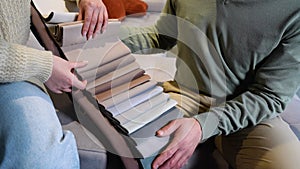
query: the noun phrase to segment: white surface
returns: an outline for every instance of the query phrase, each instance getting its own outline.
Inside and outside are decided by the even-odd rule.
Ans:
[[[173,80],[176,70],[176,64],[175,66],[176,60],[176,58],[174,57],[167,57],[166,58],[165,53],[161,53],[157,54],[144,55],[140,54],[134,54],[135,58],[136,58],[136,62],[138,62],[142,69],[143,68],[146,72],[146,74],[150,75],[151,79],[152,79],[158,82],[162,82],[170,80]]]
[[[42,15],[47,15],[51,12],[66,12],[68,11],[65,6],[65,1],[63,0],[33,0],[33,1],[35,5]]]

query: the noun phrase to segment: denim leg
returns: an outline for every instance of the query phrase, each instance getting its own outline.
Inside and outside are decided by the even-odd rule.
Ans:
[[[49,96],[36,86],[27,82],[17,82],[11,83],[0,84],[0,168],[6,168],[39,169],[71,169],[79,168],[79,159],[75,139],[72,133],[68,131],[63,131],[58,119],[53,105]]]

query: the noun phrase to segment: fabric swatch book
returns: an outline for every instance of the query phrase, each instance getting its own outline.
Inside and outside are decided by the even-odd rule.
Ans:
[[[87,41],[86,37],[80,36],[83,23],[82,21],[77,21],[77,19],[78,13],[76,12],[50,12],[48,16],[43,16],[44,21],[46,22],[49,29],[60,46],[68,46],[85,43]],[[114,33],[119,30],[120,25],[120,21],[116,19],[109,19],[108,21],[107,30],[105,34],[99,34],[96,38],[96,39],[109,37],[114,35]]]
[[[156,83],[137,63],[130,51],[118,38],[115,32],[106,32],[99,37],[88,41],[77,41],[77,37],[81,37],[79,29],[65,29],[64,34],[69,36],[64,37],[66,41],[71,40],[68,45],[57,46],[47,31],[48,36],[41,30],[34,28],[34,33],[40,36],[40,41],[45,44],[45,48],[51,50],[55,54],[71,61],[88,61],[88,66],[75,70],[79,78],[88,80],[87,88],[82,91],[74,89],[72,93],[72,97],[74,105],[79,122],[83,125],[101,141],[107,150],[117,154],[123,159],[145,159],[149,157],[154,156],[161,151],[168,144],[170,137],[156,137],[155,132],[172,120],[183,116],[183,113],[175,107],[177,103],[169,97],[169,95],[163,92],[163,88]],[[125,160],[125,166],[133,166],[125,168],[137,168],[134,163],[127,164],[129,160]],[[33,19],[34,24],[41,24],[40,21]],[[150,166],[141,165],[145,168],[150,168]],[[75,30],[75,34],[68,34]],[[110,25],[114,25],[118,22],[116,22]]]
[[[81,48],[73,49],[69,47],[63,47],[66,57],[72,61],[81,61],[85,60],[89,63],[86,67],[77,69],[78,76],[84,79],[88,79],[88,83],[85,91],[81,92],[73,93],[74,102],[77,103],[77,111],[82,113],[91,117],[90,113],[102,113],[117,130],[121,133],[131,149],[138,158],[145,158],[155,154],[161,150],[169,142],[169,137],[159,138],[155,136],[155,132],[172,120],[183,116],[183,114],[175,107],[177,103],[169,97],[169,95],[163,92],[163,88],[157,84],[158,83],[150,78],[135,60],[131,53],[129,48],[116,38],[114,42],[108,41],[102,44],[96,39],[87,43]]]

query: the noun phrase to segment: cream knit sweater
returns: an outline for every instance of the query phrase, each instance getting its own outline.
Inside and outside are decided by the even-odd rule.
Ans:
[[[42,51],[27,47],[25,45],[29,37],[30,31],[30,0],[2,0],[0,4],[0,83],[29,80],[38,83],[38,81],[43,83],[48,79],[51,74],[53,61],[52,60],[52,53],[47,51]]]

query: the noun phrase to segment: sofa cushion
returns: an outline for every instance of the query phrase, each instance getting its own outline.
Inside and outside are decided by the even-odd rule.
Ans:
[[[107,164],[107,158],[105,149],[103,145],[87,130],[80,124],[76,121],[74,121],[66,125],[63,125],[63,129],[71,131],[74,135],[76,140],[78,150],[80,161],[80,168],[83,169],[91,169],[89,168],[96,169],[105,169]]]
[[[147,13],[148,4],[141,0],[122,0],[125,7],[126,15],[145,15],[146,11]]]
[[[117,19],[121,20],[125,18],[126,14],[125,6],[123,2],[123,0],[103,0],[103,2],[105,5],[107,9],[109,19]]]

